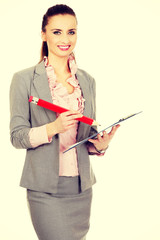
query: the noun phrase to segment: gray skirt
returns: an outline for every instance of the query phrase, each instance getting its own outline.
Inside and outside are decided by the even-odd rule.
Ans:
[[[39,239],[40,240],[86,240],[86,235],[89,229],[90,216],[92,196],[92,190],[91,188],[82,193],[80,190],[80,177],[59,177],[58,190],[57,194],[39,192],[27,189],[27,196],[31,217],[33,225]]]

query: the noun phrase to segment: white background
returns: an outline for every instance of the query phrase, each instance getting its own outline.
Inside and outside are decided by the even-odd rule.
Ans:
[[[0,12],[1,36],[0,52],[1,70],[1,140],[0,207],[0,239],[7,240],[33,240],[37,239],[31,223],[26,201],[25,189],[18,187],[24,162],[25,150],[15,150],[11,145],[9,138],[9,88],[13,73],[36,64],[39,60],[41,41],[40,34],[42,17],[48,8],[57,3],[67,4],[75,10],[78,20],[78,42],[75,52],[79,67],[84,69],[96,78],[97,88],[97,121],[107,125],[129,114],[143,110],[142,114],[131,119],[122,124],[104,157],[92,157],[92,163],[97,179],[97,183],[94,187],[94,195],[91,219],[91,226],[87,240],[94,240],[100,239],[109,240],[160,240],[160,155],[159,151],[160,119],[159,97],[160,61],[160,0],[101,0],[95,1],[91,0],[83,1],[67,0],[61,2],[57,1],[19,0],[1,0]]]

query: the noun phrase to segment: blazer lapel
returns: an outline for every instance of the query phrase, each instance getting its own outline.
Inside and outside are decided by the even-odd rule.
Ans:
[[[48,82],[48,79],[44,63],[44,61],[42,61],[42,62],[37,65],[36,64],[34,79],[33,83],[39,98],[49,102],[53,104],[51,94]],[[56,113],[52,111],[45,109],[44,109],[50,120],[52,121],[56,119]]]

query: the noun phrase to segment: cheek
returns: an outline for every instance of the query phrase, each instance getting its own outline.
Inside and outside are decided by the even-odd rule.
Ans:
[[[56,38],[51,38],[50,41],[51,44],[56,44],[58,41],[58,39]]]
[[[75,45],[77,41],[77,36],[76,36],[72,39],[72,43]]]
[[[49,36],[51,35],[47,36],[47,42],[51,44],[56,44],[57,43],[59,38],[58,39],[58,35],[57,37],[55,36]]]

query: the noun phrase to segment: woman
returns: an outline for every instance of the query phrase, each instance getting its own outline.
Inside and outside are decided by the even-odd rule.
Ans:
[[[13,78],[10,91],[11,120],[10,125],[11,137],[11,141],[14,147],[19,148],[23,148],[27,150],[25,162],[20,185],[27,189],[27,195],[32,221],[39,240],[84,240],[88,231],[92,196],[92,186],[96,180],[90,164],[89,154],[103,155],[109,143],[119,126],[113,127],[110,133],[103,132],[103,136],[99,135],[97,139],[92,139],[85,143],[63,154],[64,150],[71,145],[91,135],[95,130],[88,125],[77,121],[76,118],[80,118],[83,114],[91,118],[95,119],[95,81],[89,74],[84,71],[77,68],[74,57],[73,51],[75,47],[77,38],[77,22],[75,13],[70,7],[60,4],[49,8],[43,18],[42,27],[42,38],[43,42],[40,63],[33,67],[16,73]],[[29,96],[34,96],[72,110],[66,112],[59,115],[53,112],[28,102]]]

